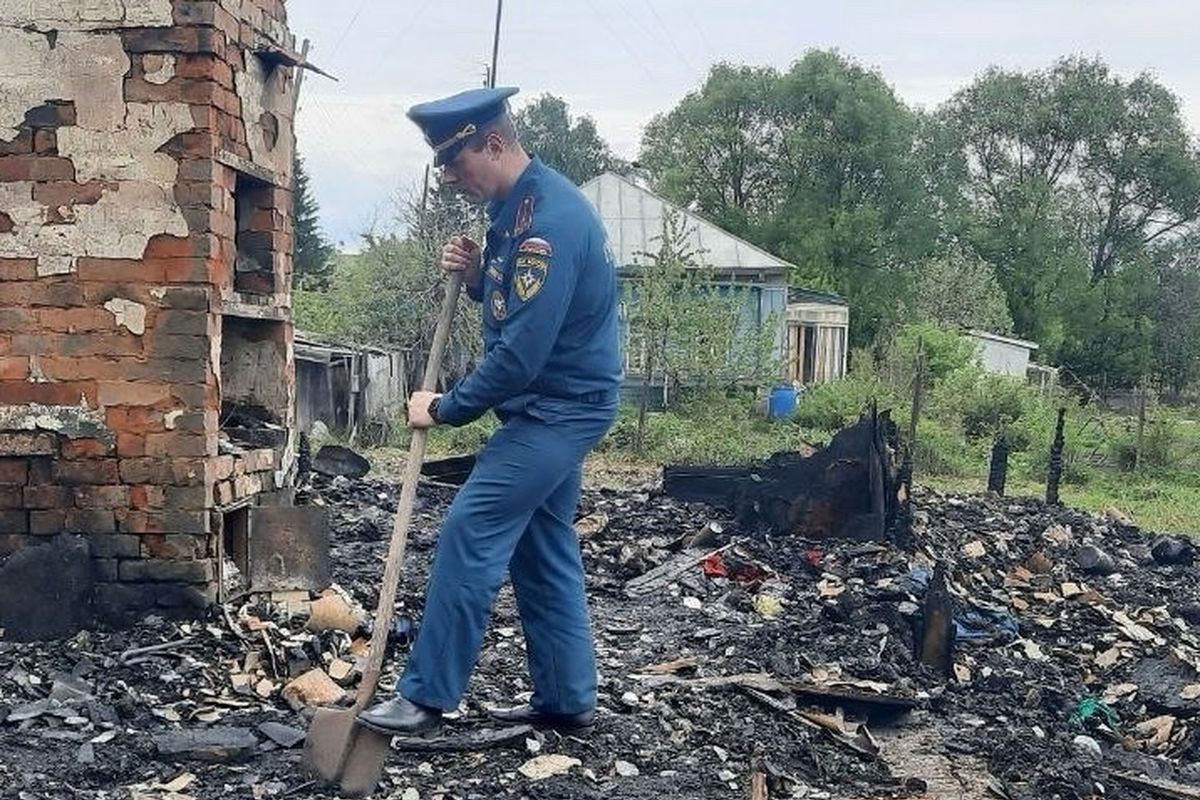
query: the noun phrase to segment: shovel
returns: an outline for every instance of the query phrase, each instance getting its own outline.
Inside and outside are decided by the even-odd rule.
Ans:
[[[375,616],[367,663],[354,703],[350,708],[318,708],[307,733],[304,755],[306,766],[326,783],[339,785],[342,797],[364,797],[374,791],[381,777],[386,757],[390,749],[391,736],[372,731],[356,723],[356,717],[373,699],[379,682],[417,488],[427,443],[427,429],[414,429],[411,436],[411,443]],[[434,391],[462,281],[462,273],[455,272],[450,277],[425,370],[422,386],[424,391]]]

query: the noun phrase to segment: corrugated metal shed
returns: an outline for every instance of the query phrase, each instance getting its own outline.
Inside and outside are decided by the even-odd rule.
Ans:
[[[657,239],[661,234],[665,208],[684,216],[690,246],[702,252],[703,262],[719,270],[768,272],[779,273],[792,269],[793,265],[723,230],[703,218],[664,199],[626,178],[611,172],[606,172],[583,185],[580,189],[596,208],[605,226],[619,266],[629,266],[647,259],[642,253],[658,251]]]

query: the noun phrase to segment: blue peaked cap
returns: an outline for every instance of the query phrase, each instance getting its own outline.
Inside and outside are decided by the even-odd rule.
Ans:
[[[472,89],[441,99],[415,105],[408,110],[407,116],[422,129],[426,140],[435,152],[435,166],[443,166],[455,157],[472,135],[507,111],[507,98],[520,91],[515,87],[497,87]]]

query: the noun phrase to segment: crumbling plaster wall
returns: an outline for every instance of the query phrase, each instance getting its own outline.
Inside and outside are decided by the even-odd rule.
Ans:
[[[0,19],[13,26],[60,30],[91,30],[118,27],[139,27],[168,26],[173,24],[171,0],[52,0],[0,0]]]
[[[93,564],[96,612],[106,619],[131,619],[151,608],[194,609],[213,599],[222,511],[231,504],[255,503],[258,493],[288,488],[295,442],[270,448],[231,447],[219,419],[222,397],[221,362],[251,370],[251,376],[224,376],[236,386],[266,381],[263,364],[274,365],[274,394],[285,426],[290,425],[292,396],[290,307],[292,114],[294,107],[294,45],[281,0],[153,0],[52,2],[0,0],[0,449],[0,560],[78,533]],[[249,297],[231,292],[241,209],[251,232],[272,255],[276,278],[269,291]],[[251,362],[222,353],[223,318],[271,327],[273,345]],[[261,186],[250,203],[239,190],[246,174]]]
[[[123,85],[131,64],[118,33],[97,32],[95,28],[172,24],[170,3],[91,2],[46,4],[0,0],[0,75],[0,142],[12,142],[29,112],[49,102],[73,104],[74,123],[56,129],[58,160],[29,163],[30,176],[74,185],[75,191],[58,193],[78,199],[86,186],[87,202],[55,203],[54,192],[36,193],[34,179],[0,183],[0,209],[7,215],[9,231],[0,233],[0,256],[36,259],[38,276],[75,272],[78,257],[135,259],[142,257],[150,237],[159,234],[186,237],[189,227],[174,198],[178,162],[158,148],[195,126],[189,106],[182,103],[125,103]]]

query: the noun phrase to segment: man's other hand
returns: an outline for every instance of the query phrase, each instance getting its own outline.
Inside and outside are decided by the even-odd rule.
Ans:
[[[410,428],[419,429],[431,428],[437,424],[429,412],[429,406],[433,399],[439,396],[436,392],[417,391],[411,394],[408,404],[408,424]]]

